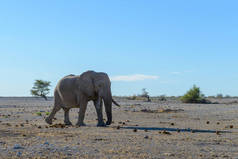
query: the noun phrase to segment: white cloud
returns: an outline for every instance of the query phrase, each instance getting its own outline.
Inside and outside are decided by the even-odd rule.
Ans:
[[[126,75],[114,76],[110,77],[111,81],[130,81],[128,82],[132,81],[136,81],[143,80],[151,79],[155,80],[159,78],[159,76],[147,75],[139,74],[136,74],[132,75]]]

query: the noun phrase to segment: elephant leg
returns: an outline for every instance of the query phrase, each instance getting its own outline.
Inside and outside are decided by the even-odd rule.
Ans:
[[[72,125],[71,121],[70,123],[69,114],[69,110],[71,109],[67,108],[64,108],[64,121],[65,125]]]
[[[87,102],[84,98],[84,100],[81,100],[80,105],[80,109],[78,115],[79,113],[78,117],[78,121],[76,125],[79,126],[85,126],[87,125],[83,122],[84,120],[85,114],[87,106]]]
[[[49,116],[45,119],[46,123],[47,123],[51,125],[52,124],[52,120],[57,112],[62,108],[58,105],[55,105],[52,111]]]
[[[96,110],[98,119],[98,123],[97,126],[106,126],[103,120],[102,105],[102,99],[99,97],[98,99],[94,101],[94,103]]]
[[[105,109],[107,117],[107,120],[106,125],[110,125],[112,121],[112,102],[111,98],[107,99],[104,99]]]

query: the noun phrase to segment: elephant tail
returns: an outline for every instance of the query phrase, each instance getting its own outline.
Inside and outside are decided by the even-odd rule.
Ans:
[[[116,106],[120,107],[120,106],[112,97],[112,101]]]

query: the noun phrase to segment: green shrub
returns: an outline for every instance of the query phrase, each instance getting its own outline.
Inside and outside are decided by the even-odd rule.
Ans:
[[[48,116],[50,113],[51,112],[48,112],[44,113]]]
[[[40,112],[36,112],[36,115],[41,116],[42,116],[42,113]]]
[[[199,87],[196,87],[196,85],[194,85],[193,88],[190,89],[184,96],[180,97],[180,100],[184,103],[209,103],[209,101],[207,101],[204,97],[204,96],[201,92]]]

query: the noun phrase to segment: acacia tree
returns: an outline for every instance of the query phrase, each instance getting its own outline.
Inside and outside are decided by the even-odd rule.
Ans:
[[[36,80],[35,79],[34,85],[31,90],[30,89],[32,95],[34,96],[38,96],[44,98],[46,101],[47,99],[46,95],[49,94],[50,89],[49,89],[51,81],[50,83],[50,81]]]

